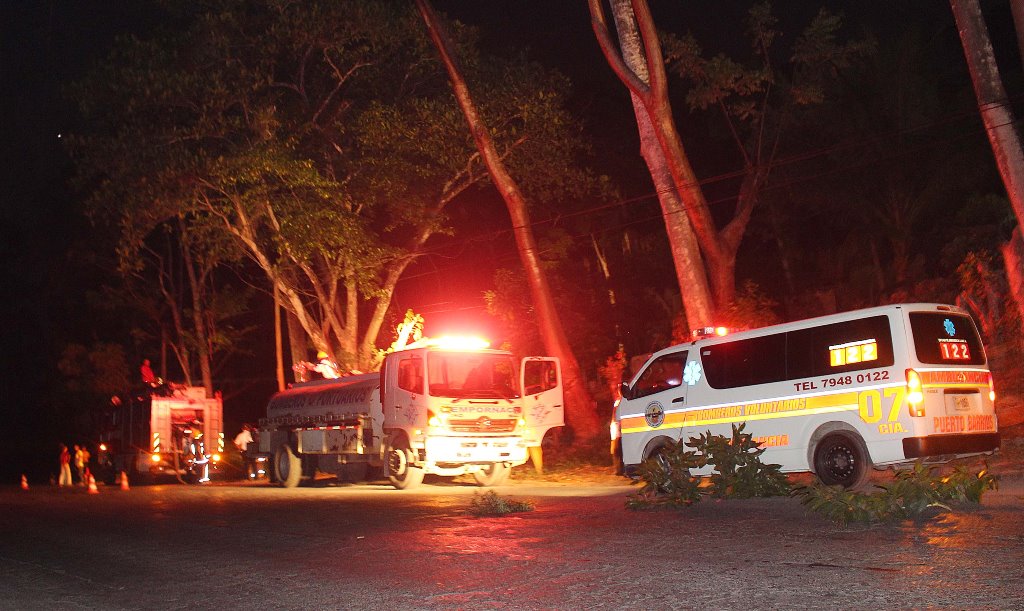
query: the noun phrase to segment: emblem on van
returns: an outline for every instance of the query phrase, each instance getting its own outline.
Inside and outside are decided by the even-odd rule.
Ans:
[[[645,420],[649,427],[656,428],[660,427],[665,422],[665,414],[663,406],[659,402],[655,401],[648,405],[645,411]]]
[[[701,377],[701,366],[695,361],[688,361],[685,367],[683,378],[687,385],[692,386],[697,384]]]
[[[955,326],[951,319],[946,318],[943,323],[944,328],[947,334],[951,337],[955,336],[956,332]]]

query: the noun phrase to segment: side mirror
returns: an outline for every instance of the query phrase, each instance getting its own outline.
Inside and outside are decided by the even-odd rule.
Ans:
[[[622,382],[620,388],[620,393],[623,399],[631,399],[631,390],[629,386],[628,382]]]

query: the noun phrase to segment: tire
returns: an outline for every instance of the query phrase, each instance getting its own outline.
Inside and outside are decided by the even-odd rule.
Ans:
[[[402,439],[393,446],[388,446],[387,461],[388,479],[395,488],[401,490],[417,487],[422,483],[425,473],[423,468],[412,466],[413,455],[407,441]]]
[[[287,443],[280,446],[275,454],[274,469],[276,479],[283,487],[292,488],[297,487],[301,479],[302,471],[301,460]]]
[[[658,447],[649,455],[648,460],[651,460],[658,464],[667,474],[672,472],[667,456],[671,450],[669,446],[662,445]],[[671,492],[667,486],[659,485],[658,488],[659,492],[666,493]]]
[[[654,450],[649,457],[649,459],[654,461],[661,467],[667,471],[670,471],[670,465],[667,458],[670,449],[666,446],[662,445]]]
[[[494,463],[483,470],[474,472],[474,477],[478,485],[484,487],[495,486],[503,484],[509,477],[511,469],[506,463]]]
[[[857,488],[867,480],[869,473],[869,461],[863,445],[860,440],[852,435],[843,433],[834,433],[828,435],[819,442],[814,451],[814,471],[820,481],[826,485],[839,485],[847,489]]]

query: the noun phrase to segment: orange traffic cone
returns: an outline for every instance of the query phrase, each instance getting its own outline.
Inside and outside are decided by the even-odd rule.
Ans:
[[[27,479],[27,477],[23,474],[21,477],[21,489],[24,490],[29,490],[29,485]]]
[[[122,471],[120,475],[120,489],[125,491],[130,490],[128,477],[126,472]]]
[[[89,483],[88,484],[88,494],[98,494],[98,489],[93,475],[89,474],[88,479]]]

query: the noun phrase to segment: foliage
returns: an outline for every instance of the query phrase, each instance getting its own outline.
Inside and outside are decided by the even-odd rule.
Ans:
[[[946,476],[936,475],[935,468],[918,461],[911,469],[895,472],[893,484],[886,486],[877,486],[881,492],[867,493],[845,490],[839,486],[828,486],[818,483],[795,490],[794,495],[802,497],[801,502],[813,511],[839,524],[854,522],[886,522],[907,519],[923,519],[938,513],[952,511],[950,504],[954,502],[980,503],[983,491],[998,489],[998,477],[989,473],[987,466],[976,474],[962,465]]]
[[[1019,352],[1024,352],[1024,339],[1018,331],[1021,327],[1019,313],[1005,275],[990,253],[985,251],[971,251],[966,254],[956,271],[961,290],[957,298],[957,304],[969,311],[980,325],[983,338],[986,344],[993,347],[1005,343]]]
[[[91,191],[90,211],[97,220],[121,226],[121,259],[131,261],[154,228],[174,217],[207,231],[198,246],[226,243],[238,258],[231,267],[243,269],[242,258],[254,262],[318,349],[325,350],[347,367],[366,364],[372,357],[397,280],[433,234],[451,232],[444,210],[455,198],[487,177],[413,6],[373,0],[290,3],[271,1],[211,0],[181,9],[180,22],[148,40],[124,39],[109,58],[74,88],[87,126],[73,139],[82,187]],[[454,23],[452,28],[475,86],[488,93],[483,110],[503,154],[531,192],[551,199],[580,190],[592,178],[574,163],[581,142],[575,122],[565,110],[566,79],[519,58],[500,60],[478,56],[474,31]]]
[[[711,435],[710,431],[695,438],[690,438],[688,445],[705,458],[706,463],[715,466],[715,472],[710,477],[711,484],[710,495],[717,498],[743,498],[777,496],[789,494],[789,484],[779,465],[761,463],[760,456],[766,450],[754,442],[751,435],[743,432],[746,423],[732,425],[732,439],[719,435]]]
[[[627,508],[637,510],[664,507],[686,507],[701,500],[700,478],[693,476],[690,470],[702,467],[706,464],[702,456],[685,449],[686,444],[681,440],[663,448],[654,456],[643,462],[638,468],[638,476],[645,482],[640,491],[627,499]]]
[[[599,367],[599,372],[607,387],[611,396],[615,399],[619,397],[621,383],[624,381],[624,375],[627,365],[627,361],[624,346],[620,343],[614,355],[607,357],[603,366]]]
[[[481,495],[475,492],[468,510],[470,514],[478,517],[501,516],[512,513],[533,511],[535,505],[529,501],[519,501],[499,496],[493,491],[489,491]]]
[[[640,509],[659,507],[684,507],[700,501],[703,495],[719,498],[749,498],[787,495],[791,489],[779,465],[761,463],[760,455],[765,451],[754,442],[751,435],[743,432],[746,423],[732,426],[732,436],[712,435],[710,431],[695,438],[691,438],[685,443],[681,440],[663,448],[659,452],[639,466],[638,474],[645,483],[640,492],[627,499],[627,508]],[[705,486],[700,478],[692,475],[692,470],[712,465],[715,469],[709,479],[710,485]]]
[[[109,343],[99,342],[88,347],[78,344],[70,344],[66,346],[57,364],[66,387],[73,392],[95,395],[105,399],[124,392],[130,388],[129,372],[134,370],[129,364],[122,346]]]
[[[722,323],[731,330],[753,329],[777,324],[781,321],[775,310],[778,306],[777,302],[770,298],[764,290],[751,280],[747,279],[742,284],[733,302],[727,306],[722,314]]]

